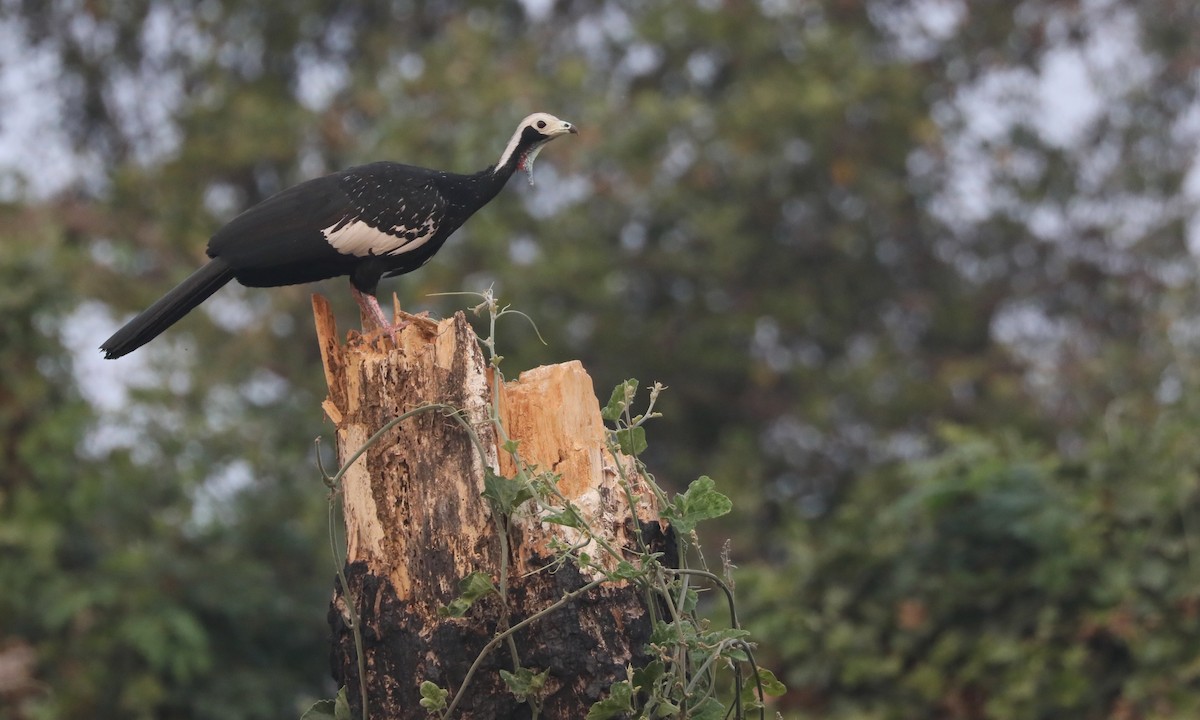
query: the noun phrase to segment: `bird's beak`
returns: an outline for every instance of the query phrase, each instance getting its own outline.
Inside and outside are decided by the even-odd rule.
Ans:
[[[562,121],[562,123],[555,135],[572,134],[579,134],[577,129],[571,122]]]

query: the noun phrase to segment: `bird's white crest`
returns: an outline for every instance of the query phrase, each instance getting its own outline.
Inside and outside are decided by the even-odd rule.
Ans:
[[[437,233],[437,223],[431,217],[416,229],[416,237],[409,239],[403,235],[409,229],[398,226],[393,229],[394,234],[379,230],[362,221],[358,220],[343,224],[336,224],[324,229],[322,233],[329,244],[340,253],[357,257],[366,257],[372,255],[397,255],[414,250],[424,245]]]
[[[527,173],[532,184],[532,174],[533,162],[541,148],[550,140],[560,135],[576,132],[572,124],[547,113],[535,113],[526,117],[518,126],[496,165],[497,170],[507,165],[516,151],[526,128],[533,128],[544,137],[525,152],[524,157],[518,159],[520,169]]]

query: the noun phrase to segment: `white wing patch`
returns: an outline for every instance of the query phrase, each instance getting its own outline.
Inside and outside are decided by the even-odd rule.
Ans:
[[[322,233],[330,245],[340,253],[357,257],[365,257],[373,255],[397,255],[417,249],[425,244],[436,234],[437,224],[433,218],[428,218],[420,225],[414,228],[395,226],[387,233],[360,220],[348,222],[341,221],[323,230]]]

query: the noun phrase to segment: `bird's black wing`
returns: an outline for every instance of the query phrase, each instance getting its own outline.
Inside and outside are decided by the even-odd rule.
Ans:
[[[226,260],[244,285],[265,286],[308,282],[349,273],[362,259],[374,255],[401,254],[420,246],[422,239],[435,232],[445,200],[432,183],[433,171],[382,161],[307,181],[281,192],[246,210],[218,231],[209,242],[208,255]]]

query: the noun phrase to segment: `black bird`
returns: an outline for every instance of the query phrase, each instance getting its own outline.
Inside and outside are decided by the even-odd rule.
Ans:
[[[376,162],[311,180],[278,193],[238,215],[211,237],[206,251],[211,260],[105,341],[100,348],[108,359],[121,357],[151,341],[232,279],[251,287],[290,286],[348,274],[356,302],[383,327],[391,327],[375,296],[379,279],[411,272],[427,262],[457,228],[494,197],[519,167],[531,176],[534,159],[544,145],[558,136],[578,132],[572,124],[545,113],[534,113],[522,121],[496,164],[475,174],[463,175],[390,162]]]

